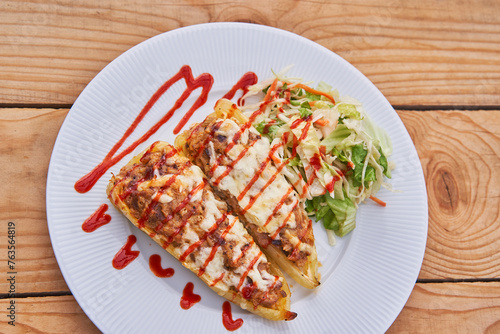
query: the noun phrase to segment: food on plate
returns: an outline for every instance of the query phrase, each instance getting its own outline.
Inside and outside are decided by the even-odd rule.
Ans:
[[[240,107],[243,114],[247,116],[258,114],[252,118],[253,125],[262,136],[268,138],[272,146],[282,141],[283,145],[275,152],[273,159],[278,163],[287,162],[282,172],[306,203],[306,211],[318,221],[323,220],[331,244],[335,244],[335,235],[344,236],[355,228],[355,221],[358,204],[369,198],[385,207],[384,202],[374,196],[382,186],[390,189],[390,185],[385,182],[385,177],[390,178],[393,165],[386,159],[392,152],[391,140],[385,131],[371,121],[359,101],[347,96],[341,96],[327,84],[321,82],[315,89],[298,79],[289,78],[277,73],[274,77],[249,87],[244,99],[258,102]]]
[[[176,138],[175,144],[193,163],[201,168],[207,176],[216,193],[237,213],[247,229],[268,257],[297,282],[303,286],[311,289],[319,285],[317,269],[318,263],[311,221],[304,210],[304,206],[293,186],[288,183],[282,173],[285,163],[275,161],[276,152],[283,147],[282,141],[271,143],[267,137],[260,134],[252,125],[252,117],[248,118],[242,115],[235,104],[225,98],[217,102],[214,113],[210,114],[202,123],[195,124]]]
[[[297,314],[290,312],[290,292],[286,281],[278,268],[269,262],[243,226],[239,219],[229,211],[227,205],[214,194],[202,171],[172,146],[164,142],[155,142],[121,169],[118,175],[112,177],[107,188],[108,198],[133,224],[148,235],[220,295],[249,311],[271,320],[293,320]]]

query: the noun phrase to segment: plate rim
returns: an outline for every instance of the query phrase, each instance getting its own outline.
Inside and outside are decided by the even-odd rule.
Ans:
[[[137,52],[139,52],[147,45],[161,39],[166,39],[177,34],[182,34],[208,27],[213,30],[221,27],[225,29],[236,26],[246,30],[258,29],[259,30],[265,30],[293,38],[298,38],[302,41],[318,49],[328,53],[346,66],[357,73],[357,80],[362,80],[369,85],[386,101],[388,105],[396,115],[404,129],[405,135],[409,138],[418,157],[418,153],[412,140],[403,122],[392,106],[376,86],[360,71],[353,65],[333,51],[307,38],[292,32],[277,28],[258,24],[238,22],[215,22],[211,23],[203,23],[174,29],[151,37],[130,48],[122,53],[111,61],[95,75],[80,93],[67,114],[58,132],[52,151],[47,173],[46,190],[46,209],[48,229],[52,247],[61,273],[73,296],[92,323],[102,331],[102,326],[82,305],[79,294],[75,292],[74,282],[68,277],[69,273],[61,267],[62,256],[54,240],[55,227],[49,223],[53,219],[52,213],[49,209],[53,204],[53,200],[49,194],[53,179],[54,169],[53,165],[54,153],[60,144],[60,138],[71,119],[71,114],[76,113],[81,100],[85,97],[84,93],[88,86],[92,85],[106,75],[124,59]],[[412,292],[417,278],[422,266],[426,247],[428,230],[428,201],[425,180],[421,163],[419,162],[418,170],[419,176],[423,182],[423,205],[425,221],[424,232],[425,237],[422,243],[418,254],[419,262],[418,268],[415,275],[411,279],[415,281],[408,293],[405,292],[405,301],[393,319],[387,326],[384,331],[388,329],[400,314]]]

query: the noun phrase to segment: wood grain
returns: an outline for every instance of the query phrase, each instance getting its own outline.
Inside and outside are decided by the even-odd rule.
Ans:
[[[68,110],[60,109],[0,109],[0,137],[2,141],[0,148],[0,158],[3,174],[9,176],[0,183],[0,249],[5,250],[0,253],[0,261],[6,264],[7,251],[7,224],[10,220],[16,224],[16,269],[18,273],[16,283],[16,293],[59,291],[69,291],[62,276],[53,253],[50,241],[45,210],[45,190],[46,178],[50,157],[57,133]],[[0,291],[3,293],[9,290],[7,281],[3,279],[0,282]]]
[[[455,283],[421,284],[416,285],[405,307],[391,327],[386,334],[400,333],[451,333],[460,334],[479,333],[492,334],[500,332],[500,282],[492,282],[490,283]]]
[[[97,328],[82,310],[76,301],[73,296],[59,296],[57,297],[41,297],[19,298],[15,299],[16,315],[15,326],[7,324],[10,320],[7,316],[7,307],[10,307],[9,300],[0,300],[0,316],[2,320],[0,323],[0,333],[58,333],[64,334],[71,333],[80,333],[84,334],[101,333]]]
[[[419,279],[500,278],[500,223],[499,216],[500,126],[497,120],[500,111],[405,111],[398,112],[414,141],[424,170],[429,200],[429,233],[426,252]],[[18,278],[18,293],[68,291],[53,254],[47,228],[45,210],[45,193],[46,175],[50,156],[57,132],[68,110],[64,109],[0,109],[0,136],[6,139],[0,149],[0,160],[8,162],[4,165],[9,179],[0,184],[1,193],[6,195],[0,196],[0,249],[6,249],[6,225],[8,221],[16,222],[18,249],[17,258],[20,274]],[[7,291],[7,282],[0,281],[0,291]],[[0,260],[5,260],[6,252],[0,252]]]
[[[286,0],[277,1],[257,0],[251,2],[202,0],[196,1],[131,0],[116,2],[110,1],[28,0],[2,0],[0,6],[0,104],[71,104],[87,84],[106,64],[131,47],[157,34],[184,26],[208,22],[237,21],[263,24],[291,31],[317,42],[342,56],[363,72],[394,105],[500,105],[500,2],[488,0],[469,1],[437,0],[380,2],[376,0],[337,1],[317,0],[304,1]]]
[[[455,283],[417,284],[410,297],[405,307],[387,333],[486,333],[491,334],[498,333],[500,329],[500,281],[489,283]],[[100,332],[83,312],[72,296],[61,296],[57,297],[29,298],[16,298],[16,327],[12,328],[6,321],[0,322],[0,333],[98,333]],[[0,300],[0,318],[6,319],[9,300]]]
[[[419,279],[500,278],[500,221],[499,217],[500,197],[500,134],[499,111],[398,111],[416,146],[424,171],[428,193],[429,223],[427,247]]]

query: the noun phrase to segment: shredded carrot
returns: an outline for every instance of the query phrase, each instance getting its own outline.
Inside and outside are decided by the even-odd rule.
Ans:
[[[386,207],[386,203],[383,201],[374,196],[370,196],[369,198],[378,204],[384,207]]]
[[[276,90],[277,82],[278,84],[278,79],[276,78],[271,85],[267,91],[265,97],[264,96],[264,101],[268,102],[271,98],[271,93]]]
[[[326,155],[326,146],[322,145],[320,145],[319,148],[319,150],[322,155]]]
[[[273,155],[275,154],[271,155],[271,159],[274,160],[272,161],[278,165],[281,164],[281,160],[275,156]]]
[[[334,97],[329,94],[312,88],[306,85],[299,83],[295,84],[292,86],[295,87],[301,88],[312,94],[321,95],[327,98],[333,102],[334,103],[336,103]]]
[[[272,99],[273,97],[270,95],[276,90],[277,82],[278,84],[278,79],[276,78],[268,89],[264,98],[263,103],[262,101],[259,109],[259,113],[265,112],[264,111],[265,109],[268,104]]]
[[[329,120],[325,119],[319,119],[315,121],[316,124],[320,126],[325,126],[329,124],[330,124]]]

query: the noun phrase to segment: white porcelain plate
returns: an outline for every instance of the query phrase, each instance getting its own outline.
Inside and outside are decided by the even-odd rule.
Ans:
[[[262,319],[233,305],[233,317],[245,320],[238,333],[324,333],[385,332],[396,318],[410,295],[422,263],[427,233],[427,196],[421,165],[409,135],[394,109],[372,83],[350,64],[326,48],[292,33],[264,26],[236,23],[213,23],[182,28],[159,35],[132,48],[112,62],[94,78],[81,94],[67,116],[57,138],[50,164],[47,186],[47,215],[52,245],[61,270],[74,296],[82,308],[99,329],[106,333],[196,333],[227,332],[222,323],[222,298],[218,296],[162,249],[134,227],[110,205],[111,222],[91,233],[82,231],[82,224],[101,204],[108,203],[104,190],[112,172],[116,173],[129,159],[155,140],[174,141],[173,129],[200,93],[197,89],[169,121],[148,140],[110,169],[88,193],[77,193],[74,188],[75,182],[101,162],[112,147],[121,137],[156,90],[184,65],[190,65],[194,76],[209,72],[215,80],[207,102],[194,115],[189,123],[199,121],[212,111],[214,105],[247,71],[255,72],[261,80],[289,65],[294,65],[287,75],[303,78],[316,84],[323,80],[338,89],[341,95],[349,95],[363,102],[365,109],[372,119],[386,130],[393,140],[394,152],[390,158],[397,166],[391,182],[398,192],[380,191],[378,196],[388,204],[384,209],[371,201],[360,206],[356,229],[333,247],[329,246],[321,224],[315,224],[314,228],[321,267],[321,286],[315,291],[305,290],[292,281],[292,310],[299,314],[292,322],[274,322]],[[125,142],[124,148],[135,141],[167,112],[185,88],[185,82],[179,82],[164,94]],[[139,257],[121,271],[113,268],[111,260],[132,233],[138,237],[132,249],[140,251]],[[187,311],[179,306],[183,288],[189,280],[194,283],[194,292],[201,295],[202,301]],[[168,278],[158,278],[150,271],[148,259],[151,254],[161,254],[163,267],[175,268],[175,276]]]

